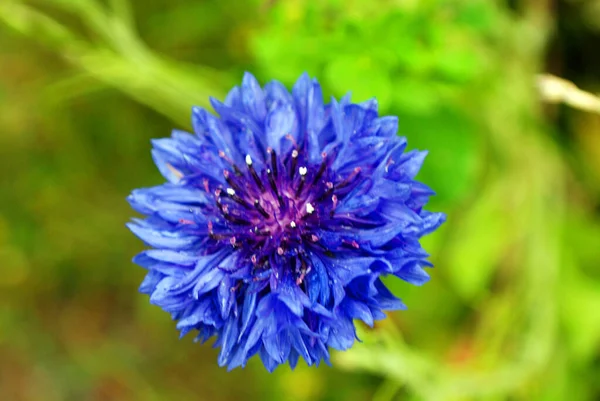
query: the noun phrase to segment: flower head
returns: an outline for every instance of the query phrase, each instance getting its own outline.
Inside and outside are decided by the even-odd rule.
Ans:
[[[171,313],[182,336],[195,329],[201,342],[216,336],[216,346],[221,347],[218,364],[232,368],[245,365],[249,357],[258,353],[269,372],[286,361],[294,368],[300,356],[310,365],[329,361],[329,349],[347,350],[355,342],[355,318],[369,325],[385,316],[384,311],[406,308],[400,300],[390,293],[379,277],[389,274],[419,286],[429,279],[423,267],[430,266],[418,238],[433,231],[445,220],[444,214],[422,210],[433,191],[414,179],[427,152],[405,151],[406,139],[396,135],[396,117],[378,117],[376,100],[353,105],[348,96],[325,105],[318,82],[303,74],[290,92],[276,80],[261,88],[253,75],[246,73],[241,86],[231,89],[224,103],[210,99],[218,117],[200,108],[193,108],[194,135],[175,130],[170,138],[154,140],[152,155],[157,166],[168,182],[160,186],[134,190],[128,199],[134,209],[148,217],[131,221],[129,228],[152,249],[141,252],[133,260],[149,271],[139,290],[150,295],[150,302]]]

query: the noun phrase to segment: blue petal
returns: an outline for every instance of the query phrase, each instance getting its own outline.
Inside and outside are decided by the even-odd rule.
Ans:
[[[259,353],[261,359],[265,367],[271,374],[278,365],[277,361],[276,361],[272,358],[270,356],[267,351],[263,348],[262,347]]]
[[[373,327],[374,322],[373,317],[370,310],[364,303],[354,300],[350,298],[346,298],[342,303],[339,308],[344,311],[347,316],[353,319],[359,319],[371,327]]]
[[[222,347],[219,356],[218,360],[219,366],[225,366],[229,358],[231,352],[236,343],[237,336],[238,332],[238,321],[237,317],[232,315],[226,322],[222,333],[220,337],[222,340]]]
[[[400,269],[393,274],[405,281],[415,285],[422,285],[427,282],[430,278],[429,274],[423,270],[422,266],[418,262],[414,262],[403,265]]]
[[[338,350],[346,350],[352,346],[356,338],[354,326],[351,319],[340,316],[339,315],[336,319],[331,321],[331,327],[328,338],[327,345]]]
[[[195,285],[192,293],[195,298],[198,298],[200,295],[212,290],[218,286],[219,286],[225,275],[220,269],[214,268],[199,277]]]
[[[144,255],[155,260],[173,263],[186,266],[191,266],[196,264],[198,260],[198,256],[193,253],[181,252],[183,251],[167,250],[154,249],[150,250],[143,251],[140,255]]]
[[[398,118],[394,116],[386,116],[374,120],[371,124],[371,128],[374,129],[375,135],[382,137],[395,137],[397,133],[398,127]],[[406,142],[405,140],[402,141]]]
[[[164,274],[157,272],[149,271],[140,285],[139,290],[142,293],[147,294],[151,294],[154,290],[158,284],[165,276]]]
[[[326,306],[330,305],[331,297],[328,274],[324,264],[318,257],[311,257],[312,271],[307,276],[308,296],[312,302],[318,302],[322,305]]]
[[[292,349],[290,353],[289,359],[289,363],[291,370],[294,370],[297,365],[298,360],[300,355],[299,354],[295,349]],[[308,356],[310,355],[308,354],[307,354]]]
[[[242,311],[242,319],[241,321],[242,325],[238,341],[245,334],[249,327],[250,323],[254,317],[255,308],[256,308],[257,293],[249,293],[245,295],[244,300]]]
[[[436,213],[422,212],[422,220],[418,224],[414,224],[405,229],[403,233],[407,235],[414,235],[418,237],[428,234],[436,230],[442,223],[446,221],[446,215],[443,213]]]
[[[192,123],[194,128],[194,132],[199,136],[207,139],[214,143],[215,148],[213,153],[217,155],[219,151],[223,151],[228,156],[235,159],[238,155],[233,145],[230,131],[224,123],[204,109],[199,107],[192,107]]]
[[[359,105],[365,109],[366,110],[377,113],[378,111],[378,102],[376,98],[372,98],[368,100],[360,103]]]
[[[288,336],[288,329],[285,329],[274,335],[267,337],[263,336],[263,344],[264,348],[267,352],[271,358],[279,364],[284,363],[288,356],[291,349],[291,345],[290,340]]]
[[[244,348],[246,353],[253,347],[258,344],[261,338],[263,333],[269,322],[269,319],[258,319],[255,323],[250,329]]]
[[[427,151],[420,152],[414,150],[404,154],[400,160],[396,161],[396,163],[393,167],[393,170],[397,171],[401,174],[411,179],[415,177],[419,171],[428,153]]]
[[[225,276],[219,284],[217,293],[218,295],[218,302],[220,310],[221,316],[224,320],[228,316],[235,300],[235,295],[233,290],[233,284],[232,280]]]
[[[235,151],[227,153],[238,163],[244,163],[245,156],[249,154],[255,163],[262,161],[265,155],[266,147],[264,142],[265,136],[262,129],[262,124],[258,125],[252,118],[245,113],[227,106],[215,99],[211,98],[210,100],[213,107],[230,128],[230,130],[234,130],[236,134],[233,140]]]
[[[238,86],[234,86],[227,94],[224,102],[227,106],[238,109],[242,109],[243,107],[241,92],[240,88]]]
[[[377,301],[379,306],[383,309],[390,310],[405,310],[406,306],[401,300],[393,295],[381,281],[382,280],[378,279],[374,281],[374,286],[378,292],[376,296]]]
[[[242,102],[247,113],[251,116],[258,122],[264,121],[266,113],[265,97],[263,91],[255,77],[250,72],[245,72],[244,75],[241,88]]]
[[[264,90],[265,91],[267,104],[269,108],[276,106],[287,104],[293,104],[294,99],[287,89],[284,85],[277,81],[271,81],[265,85]]]
[[[177,329],[182,330],[193,329],[200,323],[205,321],[207,315],[210,315],[211,305],[212,307],[212,301],[208,296],[202,299],[195,302],[192,309],[187,316],[180,320],[177,324]]]
[[[178,284],[179,278],[171,277],[165,277],[159,282],[150,298],[150,303],[161,306],[165,311],[176,311],[189,305],[193,301],[189,298],[184,296],[180,296],[172,293],[171,290],[173,288]]]
[[[151,246],[159,248],[174,249],[187,249],[199,241],[198,237],[192,236],[188,236],[161,230],[154,230],[150,228],[140,226],[139,224],[127,223],[127,227],[144,242]]]
[[[186,164],[185,160],[178,150],[172,149],[170,152],[163,149],[153,149],[151,152],[154,162],[163,176],[172,183],[176,183],[184,176],[193,173]]]
[[[293,359],[297,359],[297,354],[301,355],[309,365],[312,363],[309,351],[302,337],[302,336],[298,330],[290,329],[289,334],[293,349],[290,355],[290,364],[293,370],[296,363]]]
[[[308,93],[311,85],[311,81],[309,76],[305,71],[300,77],[293,86],[292,90],[292,94],[295,101],[302,124],[306,124],[307,118],[307,103]]]
[[[268,145],[275,150],[277,154],[281,154],[282,142],[288,134],[295,136],[298,128],[298,124],[297,117],[295,112],[290,104],[287,104],[278,106],[271,110],[268,115],[265,122],[265,132]]]

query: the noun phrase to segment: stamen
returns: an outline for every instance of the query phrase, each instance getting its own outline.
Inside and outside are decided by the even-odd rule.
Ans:
[[[296,283],[297,285],[301,285],[306,275],[310,270],[310,268],[307,264],[305,259],[302,254],[299,254],[300,266],[300,276],[296,279]]]
[[[267,168],[267,174],[269,183],[271,188],[273,192],[276,196],[281,207],[285,206],[284,205],[283,197],[279,194],[278,189],[271,170]]]
[[[292,228],[296,228],[297,226],[295,222],[293,221],[290,222],[290,227]]]
[[[319,238],[314,234],[302,234],[302,238],[306,240],[314,243],[318,242]]]
[[[255,227],[254,229],[254,233],[257,235],[265,236],[269,236],[271,235],[271,231],[266,229],[262,230],[258,229],[258,227]]]
[[[307,171],[307,167],[303,166],[302,165],[299,169],[299,174],[301,175],[300,182],[300,183],[296,191],[295,196],[298,197],[301,193],[303,189],[305,184]]]
[[[221,212],[224,218],[230,222],[235,224],[247,226],[253,224],[248,221],[240,217],[239,212],[235,210],[230,212],[228,204],[224,204],[220,201],[219,197],[216,202],[218,208]],[[220,189],[216,189],[215,193],[218,197],[224,193]],[[234,213],[235,215],[231,214]]]
[[[234,189],[241,192],[242,190],[241,188],[231,177],[230,171],[226,170],[223,170],[223,174],[227,183]]]
[[[270,257],[265,255],[258,260],[256,264],[259,266],[264,266],[267,261],[268,261],[269,258]]]
[[[390,157],[386,163],[385,170],[386,174],[389,170],[390,165],[395,164],[395,161]]]
[[[330,212],[330,216],[333,216],[338,203],[338,199],[337,195],[333,194],[331,199],[333,204],[332,208]]]
[[[308,214],[312,214],[314,211],[315,210],[311,203],[306,203],[306,211]]]
[[[258,199],[254,201],[254,206],[264,218],[270,218],[270,216],[266,211],[261,205]]]
[[[239,225],[247,226],[252,224],[252,223],[248,221],[238,217],[236,217],[230,214],[224,214],[225,219],[226,219],[232,223]]]
[[[223,240],[227,238],[225,235],[219,234],[209,233],[209,237],[214,240],[221,241],[219,240]]]
[[[209,237],[214,240],[222,240],[228,238],[224,235],[220,234],[215,234],[213,231],[213,224],[210,220],[208,223],[209,235]]]
[[[298,145],[295,139],[292,135],[288,133],[288,134],[285,135],[285,138],[291,141],[294,146],[295,147],[296,147],[297,149]]]
[[[252,160],[250,156],[251,155],[246,155],[246,164],[251,175],[261,192],[265,192],[265,188],[264,185],[258,176],[253,166]]]
[[[323,160],[314,178],[312,183],[313,185],[317,183],[322,176],[326,168],[327,164],[327,155],[324,151],[322,154]]]
[[[251,208],[251,206],[247,201],[236,194],[235,193],[230,187],[228,190],[228,194],[231,198],[233,200],[237,203],[244,207],[244,208],[249,209]],[[229,192],[229,189],[231,189],[232,193]]]
[[[305,181],[305,176],[302,176],[300,180],[300,183],[295,193],[295,196],[298,197],[301,193],[302,192],[306,179]]]
[[[298,153],[297,149],[294,149],[292,152],[291,157],[292,155],[292,161],[290,171],[290,179],[294,180],[293,179],[295,175],[295,171],[297,166],[299,153]]]
[[[237,176],[241,176],[243,175],[241,170],[239,168],[234,162],[234,161],[227,157],[223,151],[221,150],[219,150],[219,156],[223,159],[227,161],[232,167],[233,168],[236,175]]]
[[[169,170],[179,179],[181,179],[184,175],[183,173],[178,170],[173,166],[169,163],[166,164],[166,165]]]
[[[333,189],[334,187],[332,182],[328,182],[326,183],[327,189],[318,199],[317,197],[317,201],[321,201],[325,199],[330,196],[333,192]]]
[[[360,247],[357,241],[354,240],[352,241],[344,239],[342,242],[343,244],[353,248],[355,249],[359,249]]]
[[[306,271],[305,270],[301,270],[301,274],[300,275],[296,280],[296,285],[301,285],[305,277],[306,273]]]
[[[271,164],[274,175],[275,176],[277,177],[278,173],[277,160],[275,151],[271,148],[269,147],[266,152],[270,154]]]
[[[356,178],[361,171],[361,167],[356,167],[350,175],[343,181],[337,185],[336,184],[336,189],[340,189],[345,187],[351,183],[354,178]]]

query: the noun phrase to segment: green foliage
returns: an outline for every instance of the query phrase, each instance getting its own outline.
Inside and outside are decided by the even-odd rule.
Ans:
[[[0,400],[39,400],[286,399],[295,400],[590,400],[599,398],[600,324],[600,219],[597,208],[600,192],[600,123],[590,114],[568,114],[570,124],[552,127],[540,112],[533,79],[544,59],[552,18],[540,1],[525,1],[522,16],[488,0],[322,1],[142,0],[6,0],[0,3],[0,238]],[[178,340],[170,319],[134,292],[144,273],[128,261],[141,247],[124,226],[131,213],[124,199],[131,188],[160,182],[149,156],[149,138],[165,136],[173,126],[188,127],[190,105],[207,105],[208,96],[220,97],[249,68],[263,80],[277,78],[289,85],[305,70],[319,78],[327,95],[340,96],[351,90],[355,101],[377,96],[382,112],[400,116],[400,133],[408,137],[409,146],[430,151],[420,178],[438,191],[431,208],[447,212],[450,219],[439,233],[424,240],[436,266],[430,283],[418,289],[393,279],[388,284],[410,307],[371,329],[359,328],[361,343],[349,352],[334,354],[334,368],[279,370],[268,376],[258,362],[229,374],[216,366],[216,351]]]

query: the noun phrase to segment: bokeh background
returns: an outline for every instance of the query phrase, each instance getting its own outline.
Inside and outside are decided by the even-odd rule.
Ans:
[[[600,394],[600,100],[591,94],[600,92],[600,1],[596,0],[239,0],[0,0],[0,401],[130,400],[376,400],[599,400]],[[216,365],[217,350],[192,343],[192,335],[180,340],[169,315],[152,306],[136,291],[145,271],[129,262],[144,246],[123,226],[133,214],[124,200],[132,188],[155,185],[163,181],[151,161],[149,139],[168,135],[173,127],[188,129],[191,105],[207,106],[208,96],[222,97],[228,88],[240,81],[244,70],[252,71],[263,83],[275,77],[289,86],[304,70],[321,80],[327,97],[352,91],[355,101],[377,96],[382,113],[400,116],[400,134],[408,137],[410,148],[426,149],[430,152],[419,178],[438,191],[429,208],[448,213],[448,223],[424,241],[435,265],[430,283],[418,289],[393,279],[389,284],[409,307],[370,329],[360,326],[361,343],[348,352],[334,354],[332,367],[281,367],[269,375],[258,360],[229,373]]]

